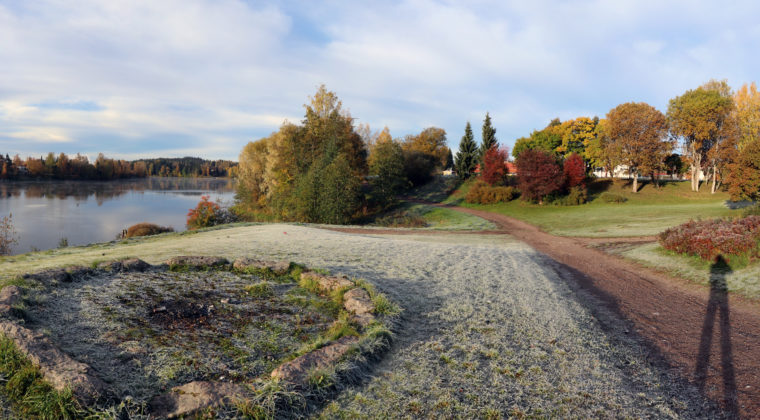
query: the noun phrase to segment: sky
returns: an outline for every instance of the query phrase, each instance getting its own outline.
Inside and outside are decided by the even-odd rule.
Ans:
[[[433,126],[447,130],[449,146],[456,151],[467,121],[471,122],[478,141],[485,112],[490,112],[499,142],[511,148],[515,140],[545,126],[553,117],[604,116],[612,107],[625,102],[647,102],[665,113],[668,100],[711,79],[725,79],[735,89],[756,79],[760,63],[760,1],[650,1],[646,0],[586,1],[387,1],[99,0],[0,0],[0,153],[38,156],[51,151],[122,158],[199,156],[210,159],[236,159],[245,144],[275,132],[284,121],[301,122],[305,104],[321,84],[337,94],[356,121],[379,131],[386,125],[396,138]]]

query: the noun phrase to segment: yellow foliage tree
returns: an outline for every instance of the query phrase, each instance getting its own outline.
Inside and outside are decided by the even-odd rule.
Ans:
[[[739,131],[738,148],[741,152],[747,144],[756,140],[760,139],[760,94],[757,89],[756,82],[749,84],[745,84],[737,90],[734,96],[735,109],[734,113],[738,126]]]

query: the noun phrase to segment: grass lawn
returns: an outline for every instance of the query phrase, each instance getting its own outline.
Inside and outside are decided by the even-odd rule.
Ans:
[[[538,226],[550,233],[563,236],[600,237],[618,237],[655,235],[668,228],[685,222],[691,219],[724,217],[738,215],[739,211],[730,209],[726,204],[728,197],[727,193],[721,192],[710,194],[708,185],[703,185],[699,193],[691,193],[689,182],[666,182],[658,189],[646,182],[637,194],[630,191],[630,180],[594,180],[590,186],[589,203],[578,206],[566,206],[530,204],[518,199],[510,202],[491,205],[481,205],[465,203],[464,198],[472,182],[465,183],[443,202],[500,213],[517,218]],[[599,197],[604,191],[625,197],[627,201],[623,203],[606,203]]]
[[[482,218],[449,209],[420,204],[406,202],[402,202],[392,210],[376,217],[373,225],[393,227],[418,227],[426,229],[445,230],[486,230],[495,228],[494,224]]]

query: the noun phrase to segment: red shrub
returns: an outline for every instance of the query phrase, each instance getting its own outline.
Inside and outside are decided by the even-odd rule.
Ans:
[[[666,249],[679,253],[694,255],[708,261],[713,260],[719,255],[727,256],[734,255],[746,255],[752,258],[758,258],[758,242],[760,238],[760,216],[750,216],[742,219],[728,220],[719,219],[702,221],[692,221],[666,230],[659,235],[659,242]]]
[[[506,164],[508,153],[506,148],[491,147],[485,154],[483,162],[484,162],[481,176],[482,180],[491,185],[503,184],[506,178],[508,171]]]
[[[581,157],[577,153],[573,153],[564,160],[563,171],[565,178],[565,188],[569,190],[574,187],[583,185],[586,177],[586,168],[585,163]]]
[[[196,208],[189,210],[186,222],[188,229],[192,230],[204,227],[208,227],[217,224],[217,221],[221,208],[219,204],[214,202],[209,201],[210,196],[201,196],[201,200],[198,204]]]
[[[516,163],[517,167],[519,186],[523,199],[530,201],[540,201],[546,196],[560,190],[564,183],[564,176],[561,168],[554,156],[544,151],[536,149],[527,149],[520,153]]]

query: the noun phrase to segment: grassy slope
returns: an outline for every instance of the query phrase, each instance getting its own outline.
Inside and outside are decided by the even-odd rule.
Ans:
[[[588,204],[577,206],[562,206],[529,204],[520,200],[492,205],[467,204],[463,199],[471,183],[465,184],[444,202],[501,213],[535,224],[550,233],[563,236],[600,237],[615,237],[655,235],[669,227],[685,222],[693,218],[709,218],[730,216],[737,213],[724,205],[729,196],[725,193],[710,194],[707,186],[702,186],[700,193],[691,193],[688,182],[667,182],[659,190],[646,183],[636,195],[630,191],[630,184],[625,181],[611,182],[603,179],[593,182]],[[598,196],[605,191],[624,196],[629,200],[621,204],[604,203]]]

